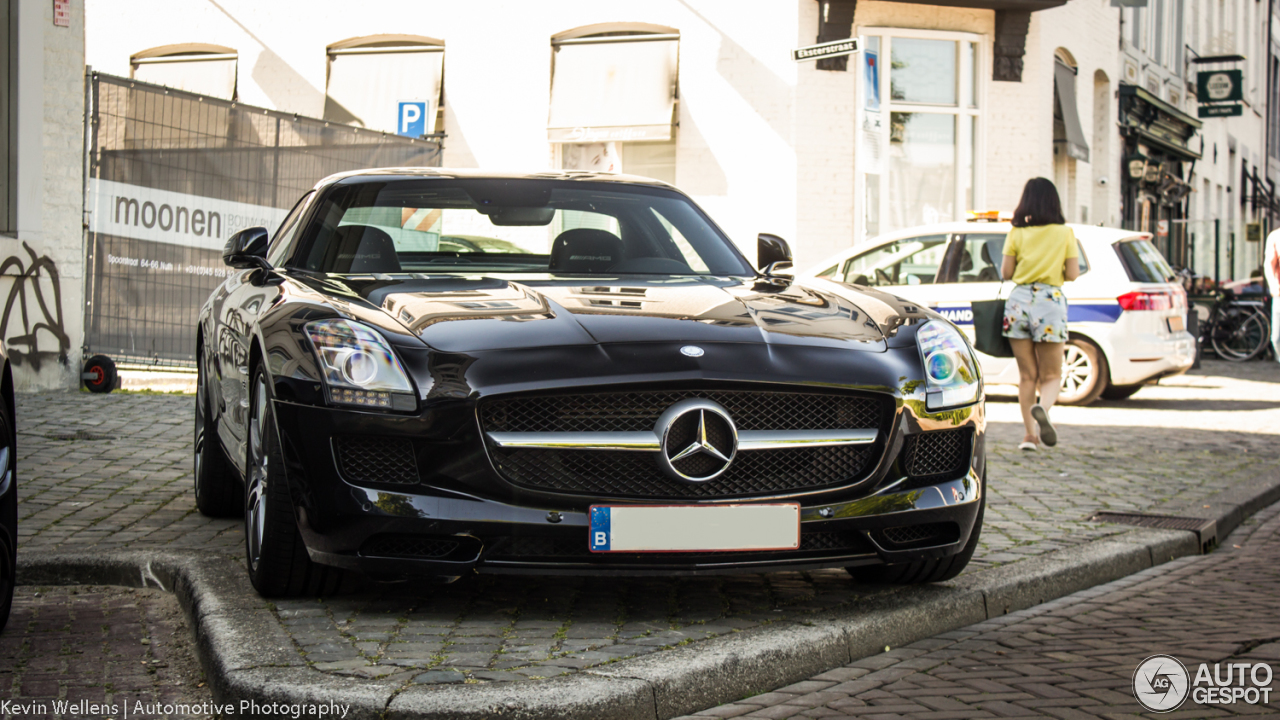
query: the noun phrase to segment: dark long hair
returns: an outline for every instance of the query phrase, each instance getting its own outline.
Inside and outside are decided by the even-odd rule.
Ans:
[[[1041,226],[1055,224],[1065,224],[1059,196],[1054,184],[1046,178],[1038,177],[1030,180],[1026,183],[1021,199],[1010,223],[1015,227]]]

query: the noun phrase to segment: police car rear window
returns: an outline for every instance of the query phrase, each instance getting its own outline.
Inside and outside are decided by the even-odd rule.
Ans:
[[[1140,238],[1117,242],[1115,247],[1131,280],[1137,282],[1161,283],[1172,281],[1175,275],[1163,256],[1148,240]]]

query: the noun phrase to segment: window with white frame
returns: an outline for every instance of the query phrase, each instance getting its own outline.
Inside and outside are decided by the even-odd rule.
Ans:
[[[675,183],[676,150],[674,128],[679,42],[679,35],[670,29],[636,25],[607,28],[599,26],[566,33],[552,39],[553,66],[547,139],[553,144],[556,165],[563,169],[628,173]]]
[[[975,34],[865,27],[858,31],[868,39],[861,59],[859,145],[856,161],[862,237],[868,237],[916,225],[961,219],[967,210],[978,209],[981,202],[981,126],[985,68],[983,37]]]
[[[236,100],[236,88],[238,55],[234,49],[218,46],[199,44],[161,46],[131,56],[132,79],[228,100]]]

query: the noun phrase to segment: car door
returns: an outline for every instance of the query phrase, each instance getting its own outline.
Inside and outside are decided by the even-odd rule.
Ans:
[[[836,279],[843,282],[874,287],[922,304],[928,304],[932,301],[938,273],[947,250],[950,235],[936,233],[888,241],[850,257],[841,266]]]

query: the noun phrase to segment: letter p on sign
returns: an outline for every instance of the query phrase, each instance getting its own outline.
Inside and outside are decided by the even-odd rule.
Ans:
[[[426,134],[426,112],[428,104],[426,101],[400,101],[397,125],[397,134],[404,136],[419,137]]]

